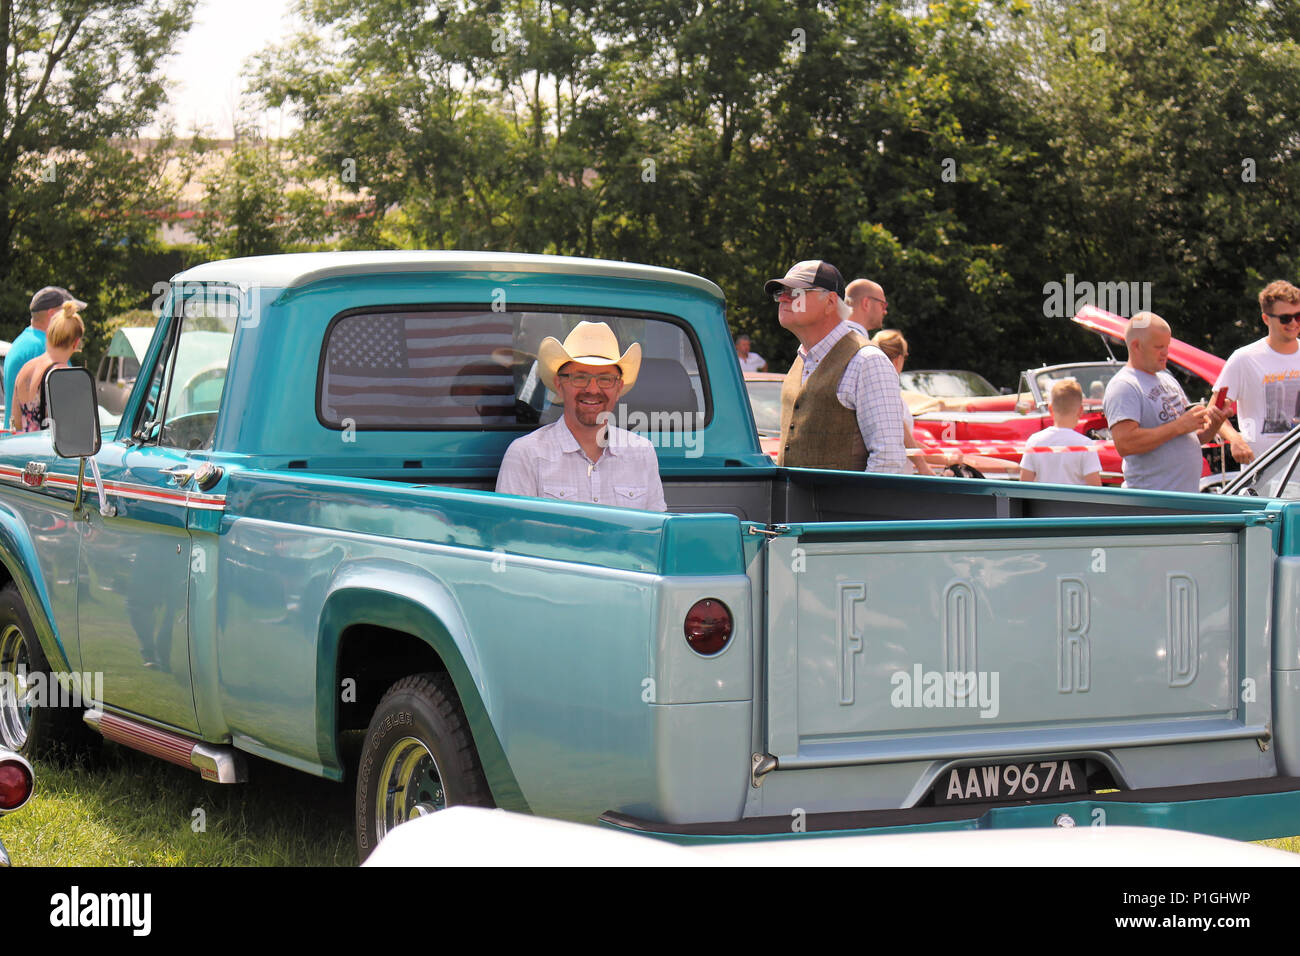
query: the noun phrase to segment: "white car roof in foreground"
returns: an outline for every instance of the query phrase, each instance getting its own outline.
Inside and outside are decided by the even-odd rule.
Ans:
[[[639,264],[575,257],[512,253],[445,251],[378,251],[361,251],[289,254],[231,259],[205,263],[174,275],[172,282],[222,282],[291,289],[331,277],[368,274],[466,271],[479,272],[519,272],[625,278],[672,283],[701,291],[720,300],[724,298],[722,290],[713,282],[687,272]]]
[[[1100,866],[1300,866],[1300,855],[1251,844],[1181,831],[1119,826],[965,831],[825,837],[807,836],[701,845],[679,845],[655,838],[612,829],[476,807],[456,806],[404,823],[390,832],[367,860],[365,866],[654,866],[767,866],[771,865],[961,866]]]

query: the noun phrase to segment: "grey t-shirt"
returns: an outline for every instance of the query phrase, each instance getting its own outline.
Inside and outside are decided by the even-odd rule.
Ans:
[[[1126,366],[1113,376],[1105,391],[1103,406],[1106,419],[1111,428],[1125,420],[1135,421],[1140,428],[1155,428],[1177,419],[1188,409],[1189,403],[1178,382],[1167,371],[1151,374]],[[1123,462],[1124,487],[1198,493],[1202,466],[1199,440],[1194,432],[1175,437],[1146,454],[1124,456]]]

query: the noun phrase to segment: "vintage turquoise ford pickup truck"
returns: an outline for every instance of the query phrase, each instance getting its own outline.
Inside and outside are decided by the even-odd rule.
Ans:
[[[283,256],[209,263],[175,276],[121,424],[89,460],[57,457],[48,431],[0,440],[0,743],[27,752],[93,729],[224,782],[243,779],[248,753],[340,781],[356,770],[358,851],[363,858],[396,822],[454,803],[487,804],[687,839],[871,829],[929,829],[1116,823],[1168,826],[1251,839],[1300,830],[1300,506],[1262,500],[774,468],[760,451],[716,285],[688,273],[621,263],[525,255],[379,252]],[[537,345],[589,318],[645,348],[640,378],[618,415],[657,444],[669,513],[495,494],[491,489],[507,443],[558,413],[536,381]],[[38,701],[32,674],[95,675],[102,699]],[[56,434],[73,435],[76,416],[51,395]]]

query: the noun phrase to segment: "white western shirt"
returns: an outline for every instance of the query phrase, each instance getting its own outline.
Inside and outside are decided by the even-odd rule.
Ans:
[[[496,492],[566,501],[577,501],[663,512],[666,508],[655,449],[648,439],[611,425],[607,427],[606,444],[599,459],[592,463],[562,418],[512,442],[503,459],[496,486]]]

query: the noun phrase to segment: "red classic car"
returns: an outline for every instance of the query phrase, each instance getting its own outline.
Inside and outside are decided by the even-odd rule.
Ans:
[[[1084,408],[1080,423],[1081,443],[1110,439],[1102,408],[1103,393],[1112,376],[1124,365],[1110,348],[1110,341],[1122,342],[1127,320],[1115,314],[1087,305],[1072,318],[1076,324],[1100,334],[1108,355],[1105,360],[1045,366],[1023,372],[1016,394],[955,400],[937,400],[938,406],[916,415],[916,425],[946,447],[966,448],[980,453],[1019,462],[1026,438],[1052,424],[1047,399],[1053,382],[1074,377],[1084,391]],[[1205,401],[1225,361],[1190,344],[1172,339],[1169,352],[1169,371],[1179,380],[1191,401]],[[1122,483],[1121,462],[1112,445],[1099,449],[1104,484]],[[1211,473],[1207,463],[1202,474]]]
[[[781,405],[780,400],[781,388],[785,377],[784,373],[758,372],[744,372],[743,377],[755,418],[761,449],[775,461],[779,453]],[[969,469],[973,468],[982,477],[1016,480],[1020,470],[1015,462],[976,454],[955,454],[951,456],[968,469],[946,467],[936,462],[931,466],[937,476],[970,476]],[[925,399],[920,393],[904,390],[903,395],[910,407],[917,399]],[[918,440],[925,441],[925,433],[919,429]],[[943,448],[933,447],[931,451],[942,452]]]

